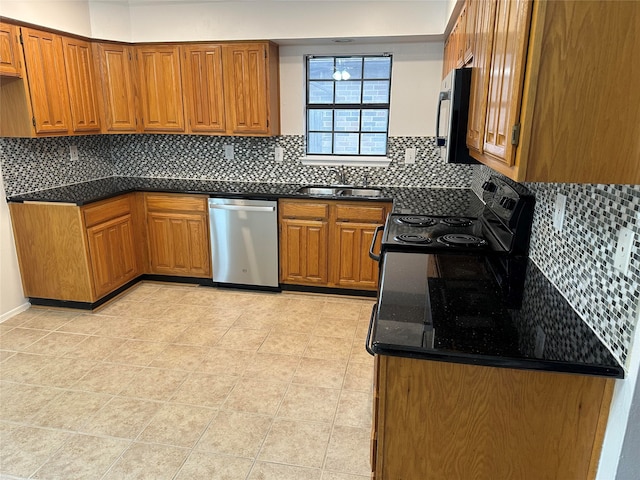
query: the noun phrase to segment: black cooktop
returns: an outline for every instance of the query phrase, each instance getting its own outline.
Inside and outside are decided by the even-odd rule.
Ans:
[[[371,345],[375,353],[482,365],[597,375],[623,378],[624,370],[595,334],[533,263],[525,258],[395,252],[387,252],[383,259],[383,269],[379,300],[374,312]],[[495,270],[510,271],[509,278],[496,281]],[[497,268],[494,262],[511,262]]]

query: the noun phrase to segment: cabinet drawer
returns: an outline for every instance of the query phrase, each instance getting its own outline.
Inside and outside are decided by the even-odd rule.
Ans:
[[[149,211],[165,211],[198,212],[205,212],[207,209],[207,197],[188,195],[173,195],[151,194],[146,194],[145,199],[148,212]]]
[[[130,213],[131,209],[130,198],[129,194],[124,196],[118,197],[100,202],[94,205],[83,207],[83,212],[85,224],[86,227],[90,227],[104,222],[111,219],[125,215]]]
[[[281,211],[281,215],[286,218],[313,219],[326,219],[328,216],[329,205],[321,203],[287,202],[282,202],[280,205]]]
[[[373,223],[382,224],[385,220],[385,206],[380,204],[376,205],[363,205],[339,204],[335,206],[336,217],[336,221],[355,221],[367,223]]]

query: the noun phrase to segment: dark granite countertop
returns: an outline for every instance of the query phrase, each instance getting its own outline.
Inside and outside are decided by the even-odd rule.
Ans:
[[[282,198],[306,198],[310,197],[296,192],[304,185],[298,184],[234,182],[226,181],[133,177],[110,177],[97,180],[8,197],[6,201],[13,202],[38,201],[76,204],[80,206],[126,193],[137,191],[202,194],[217,197],[273,199]],[[428,212],[433,215],[463,215],[473,217],[478,216],[482,210],[483,204],[471,189],[440,188],[392,187],[376,187],[382,189],[382,196],[377,198],[313,196],[313,198],[338,199],[352,201],[393,201],[394,211],[398,213],[416,214]]]
[[[371,347],[375,353],[461,363],[624,378],[624,370],[594,332],[578,315],[555,287],[529,259],[509,261],[510,280],[500,283],[495,280],[496,262],[506,266],[505,258],[468,255],[436,255],[390,252],[384,255],[382,286],[372,325]]]

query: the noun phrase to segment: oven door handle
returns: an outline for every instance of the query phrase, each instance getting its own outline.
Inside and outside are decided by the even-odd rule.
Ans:
[[[368,330],[365,342],[365,347],[367,351],[370,355],[375,356],[375,353],[370,345],[373,327],[374,322],[377,314],[377,309],[378,307],[376,303],[372,309],[372,312],[368,328]]]
[[[380,225],[376,227],[369,251],[369,257],[375,261],[378,262],[380,261],[381,255],[377,254],[375,254],[373,250],[375,247],[376,242],[379,232],[383,230],[384,229],[384,225]]]

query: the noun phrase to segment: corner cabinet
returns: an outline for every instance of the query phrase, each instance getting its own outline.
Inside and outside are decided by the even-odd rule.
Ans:
[[[614,384],[613,379],[560,373],[469,365],[381,355],[376,355],[374,383],[373,426],[371,440],[372,480],[416,479],[427,480],[483,480],[506,479],[532,480],[547,479],[572,479],[591,480],[595,477]]]
[[[169,275],[211,278],[211,265],[207,197],[199,195],[157,194],[144,194],[145,202],[150,274]]]
[[[585,2],[577,0],[558,2],[534,2],[530,0],[492,0],[478,3],[475,13],[474,52],[469,131],[466,139],[472,156],[489,167],[517,181],[622,184],[640,184],[640,142],[640,110],[634,107],[640,104],[640,90],[636,88],[639,67],[628,62],[640,48],[640,36],[631,34],[640,20],[640,2]]]
[[[71,204],[43,203],[9,203],[24,291],[25,295],[33,299],[58,300],[90,304],[125,285],[142,273],[136,258],[136,218],[133,193],[81,207]]]
[[[161,45],[144,45],[136,47],[136,55],[138,67],[138,83],[140,88],[142,125],[145,132],[184,132],[184,111],[181,73],[180,50],[178,45],[165,46]]]
[[[290,200],[279,201],[280,243],[280,282],[284,284],[305,285],[362,290],[377,290],[379,264],[369,258],[368,252],[377,226],[382,225],[391,207],[389,203],[364,201],[358,202],[338,201]]]
[[[136,95],[135,82],[137,76],[134,47],[120,44],[102,43],[94,43],[93,48],[99,74],[101,81],[103,133],[134,133],[139,131],[137,118],[138,108],[138,99]]]

